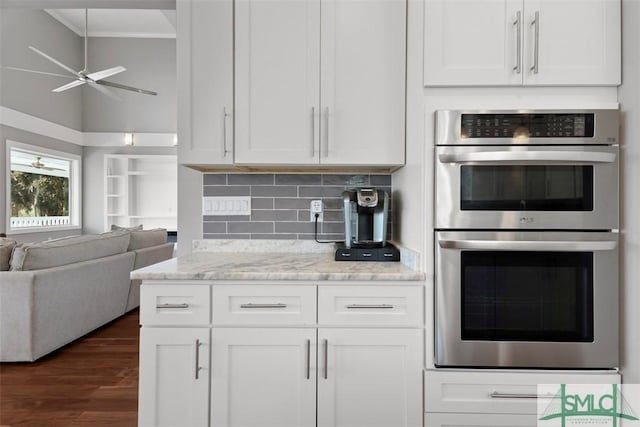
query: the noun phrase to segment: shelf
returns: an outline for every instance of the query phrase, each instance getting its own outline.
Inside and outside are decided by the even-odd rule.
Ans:
[[[106,197],[114,197],[112,198],[122,197],[122,195],[118,194],[107,194]]]
[[[108,214],[105,216],[110,217],[125,217],[128,215],[120,214]]]
[[[124,176],[122,175],[106,175],[106,178],[121,178]]]

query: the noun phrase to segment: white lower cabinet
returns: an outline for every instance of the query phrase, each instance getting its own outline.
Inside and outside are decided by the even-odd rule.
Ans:
[[[211,390],[211,418],[213,426],[262,426],[285,427],[316,426],[316,328],[297,329],[271,328],[213,328]]]
[[[147,281],[142,283],[139,426],[288,427],[312,426],[341,427],[419,427],[423,420],[422,391],[423,354],[422,304],[406,303],[422,295],[422,283],[388,283],[376,286],[344,286],[342,292],[336,291],[338,283],[323,285],[268,284],[257,285],[186,281],[180,282]],[[329,321],[344,310],[348,312],[343,323]],[[334,297],[319,301],[317,296],[319,288]],[[317,320],[317,312],[327,313],[327,324]],[[392,315],[399,317],[390,323],[393,327],[385,327],[385,321]]]
[[[422,407],[421,403],[422,387],[421,375],[422,369],[422,331],[415,329],[338,329],[319,328],[318,333],[318,426],[334,427],[372,427],[376,426],[385,427],[420,426],[422,422]]]
[[[143,427],[208,426],[209,418],[209,356],[210,328],[146,328],[141,328],[140,355],[139,425]]]

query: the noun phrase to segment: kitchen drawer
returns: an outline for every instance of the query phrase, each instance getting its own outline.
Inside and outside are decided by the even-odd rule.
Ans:
[[[359,325],[365,326],[372,325],[388,327],[393,326],[422,326],[424,321],[423,310],[423,286],[388,285],[364,286],[334,285],[320,286],[318,290],[318,324],[323,325],[344,325],[348,326]]]
[[[142,284],[140,299],[141,303],[140,318],[141,325],[208,325],[210,321],[210,286],[202,284]]]
[[[213,325],[253,325],[257,326],[272,325],[316,325],[316,287],[312,285],[218,285],[213,287],[212,303],[213,309]]]
[[[537,416],[534,414],[480,414],[458,413],[426,413],[424,427],[519,427],[537,427]]]
[[[477,371],[461,370],[457,371],[445,370],[426,370],[425,375],[425,412],[462,413],[515,414],[537,414],[537,384],[609,384],[620,383],[620,376],[616,373],[608,373],[596,372],[590,373],[542,372],[521,372]]]

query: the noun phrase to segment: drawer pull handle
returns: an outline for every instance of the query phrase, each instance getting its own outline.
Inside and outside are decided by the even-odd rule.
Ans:
[[[522,399],[531,399],[544,398],[548,398],[555,397],[552,395],[540,395],[533,393],[534,394],[518,393],[508,393],[494,392],[490,394],[490,398],[503,399],[511,398]]]
[[[306,379],[309,380],[310,378],[310,374],[311,344],[311,340],[307,338],[306,343]]]
[[[242,304],[241,303],[240,308],[250,309],[271,308],[275,308],[279,309],[283,308],[287,308],[287,304],[282,303],[270,304],[260,304],[248,303],[246,304]]]
[[[328,378],[328,339],[324,339],[324,369],[323,376],[326,381]]]
[[[393,309],[394,307],[393,305],[387,304],[351,304],[346,306],[347,309]]]
[[[180,309],[189,308],[189,304],[185,303],[181,303],[175,304],[166,303],[164,304],[158,304],[155,308],[162,309]]]

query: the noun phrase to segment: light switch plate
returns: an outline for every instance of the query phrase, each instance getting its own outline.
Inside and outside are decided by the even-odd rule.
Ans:
[[[247,196],[245,197],[203,197],[202,210],[202,215],[212,216],[251,215],[251,197]]]

